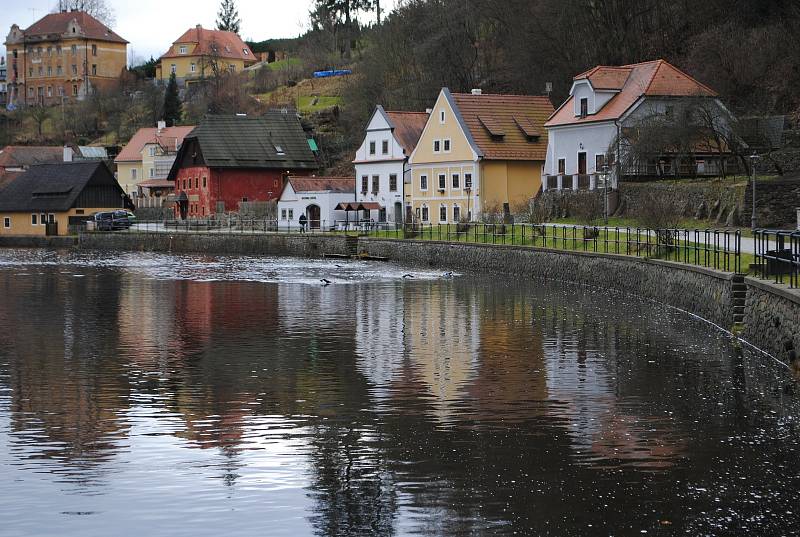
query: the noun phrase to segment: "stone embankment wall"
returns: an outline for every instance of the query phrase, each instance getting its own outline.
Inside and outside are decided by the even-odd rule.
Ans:
[[[621,198],[619,210],[619,216],[639,217],[638,209],[645,203],[648,196],[655,194],[668,200],[670,206],[678,208],[682,217],[710,220],[722,226],[737,226],[749,221],[749,217],[743,212],[744,196],[744,184],[740,181],[735,185],[732,179],[700,183],[684,180],[672,182],[635,183],[627,182],[621,184],[620,191]]]
[[[4,236],[0,238],[0,248],[49,248],[53,249],[72,248],[78,243],[77,237],[63,236]]]
[[[306,235],[254,234],[232,235],[213,233],[90,233],[81,235],[79,247],[85,249],[169,252],[176,253],[205,253],[225,255],[262,255],[320,257],[324,255],[370,255],[406,265],[466,272],[572,282],[640,296],[679,308],[704,318],[726,329],[733,328],[737,288],[744,284],[747,293],[743,318],[743,336],[748,342],[782,360],[788,360],[791,350],[800,353],[800,292],[749,278],[738,279],[732,274],[665,261],[643,259],[625,256],[495,245],[460,244],[432,241],[397,240],[347,237],[334,235]]]
[[[85,233],[80,235],[79,246],[84,249],[132,251],[148,251],[174,253],[206,253],[224,255],[259,255],[321,257],[325,254],[340,255],[350,255],[355,253],[355,245],[345,236],[269,234],[257,233],[253,234],[191,233],[118,233]]]

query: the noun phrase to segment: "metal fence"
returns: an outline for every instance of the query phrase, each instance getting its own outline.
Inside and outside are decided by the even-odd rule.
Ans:
[[[510,245],[561,250],[614,254],[661,259],[737,273],[742,273],[741,232],[706,229],[657,229],[537,224],[472,223],[444,224],[415,223],[401,224],[366,221],[310,221],[302,230],[297,224],[268,219],[239,219],[233,220],[202,220],[138,222],[122,232],[217,233],[235,234],[278,233],[336,234],[380,238],[428,240],[482,244]],[[793,243],[794,253],[794,276],[796,285],[797,271],[796,266],[798,243],[796,236]]]
[[[773,280],[777,283],[788,283],[791,288],[798,288],[800,283],[800,232],[795,231],[758,230],[754,232],[756,272],[760,278]]]

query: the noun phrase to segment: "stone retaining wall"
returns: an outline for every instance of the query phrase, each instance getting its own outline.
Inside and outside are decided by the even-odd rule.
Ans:
[[[78,241],[77,237],[69,236],[2,236],[0,239],[0,248],[50,248],[54,249],[69,248],[75,247]]]
[[[665,261],[649,260],[611,254],[601,255],[589,253],[494,245],[477,245],[427,241],[360,239],[359,253],[386,258],[396,262],[425,267],[543,279],[568,281],[638,295],[694,313],[725,328],[733,326],[733,310],[731,297],[733,275]]]
[[[745,278],[748,289],[746,306],[745,327],[743,336],[748,342],[782,360],[789,360],[791,350],[800,356],[800,293],[796,291],[751,278]]]
[[[756,201],[758,226],[769,228],[789,228],[794,229],[796,225],[796,211],[800,204],[800,179],[780,179],[769,181],[758,181],[756,187]],[[743,204],[743,212],[746,216],[748,223],[751,216],[752,208],[752,184],[748,183]]]
[[[321,257],[325,254],[342,255],[350,254],[347,237],[341,236],[328,236],[305,234],[271,234],[257,233],[253,234],[187,233],[118,233],[82,233],[79,239],[79,247],[85,249],[134,251],[151,251],[175,253],[209,253],[223,255],[264,255],[310,257]]]

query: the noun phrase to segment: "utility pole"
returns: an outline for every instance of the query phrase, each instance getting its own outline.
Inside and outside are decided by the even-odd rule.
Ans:
[[[759,158],[758,154],[755,152],[750,156],[751,162],[752,186],[752,207],[751,228],[754,232],[757,227],[756,197],[756,163]]]

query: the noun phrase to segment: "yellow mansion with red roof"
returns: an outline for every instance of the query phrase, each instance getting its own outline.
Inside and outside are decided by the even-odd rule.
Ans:
[[[244,68],[258,62],[258,58],[236,33],[224,31],[204,29],[200,24],[187,31],[175,41],[167,52],[161,56],[159,63],[156,67],[156,79],[166,82],[174,72],[179,85],[189,84],[222,72],[241,72]]]

